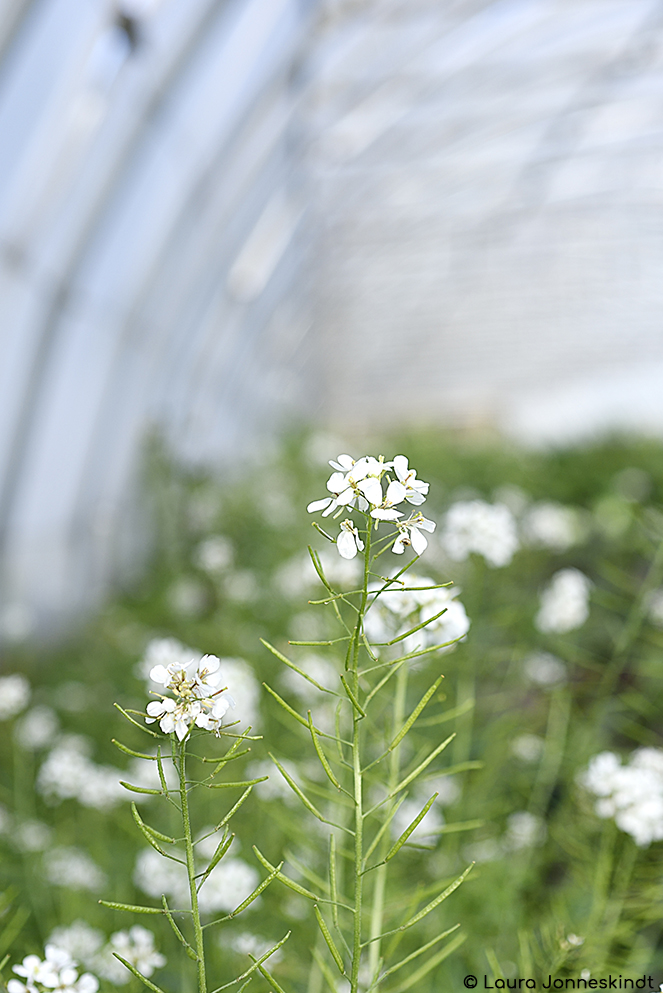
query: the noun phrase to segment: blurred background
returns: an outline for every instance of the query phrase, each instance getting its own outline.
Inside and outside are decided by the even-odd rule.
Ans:
[[[3,0],[0,11],[0,638],[10,642],[62,628],[100,602],[111,584],[137,567],[153,539],[142,493],[146,445],[155,441],[180,464],[224,475],[258,455],[281,428],[303,421],[358,437],[371,430],[432,426],[502,434],[528,446],[575,443],[612,430],[663,434],[663,280],[663,6],[655,0],[92,0]]]

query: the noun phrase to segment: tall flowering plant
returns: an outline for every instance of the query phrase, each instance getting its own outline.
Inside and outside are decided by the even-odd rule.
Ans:
[[[116,745],[125,753],[156,765],[159,787],[153,788],[122,782],[122,786],[134,794],[159,797],[176,810],[181,824],[181,836],[172,837],[157,830],[144,820],[134,802],[131,807],[135,824],[147,843],[163,858],[178,865],[178,871],[186,878],[184,907],[170,907],[166,893],[161,894],[161,907],[133,905],[101,900],[102,904],[113,909],[164,916],[195,967],[198,993],[209,993],[205,950],[205,933],[209,928],[234,919],[258,899],[280,870],[280,866],[274,868],[235,906],[220,918],[203,923],[204,887],[212,881],[235,838],[230,826],[233,817],[249,796],[254,786],[268,777],[229,782],[221,778],[228,764],[249,752],[247,742],[255,738],[248,729],[239,733],[230,713],[234,703],[224,684],[223,665],[216,656],[206,655],[177,659],[166,665],[157,664],[148,673],[152,684],[163,687],[147,705],[144,713],[119,709],[131,723],[156,740],[155,754],[138,752],[115,740]],[[194,830],[191,803],[192,792],[200,789],[241,791],[239,797],[231,803],[213,830],[199,838]],[[264,964],[287,940],[287,933],[283,939],[258,957],[252,956],[252,964],[242,975],[215,989],[214,993],[238,985],[242,990],[256,972],[272,980]],[[156,993],[165,992],[117,949],[113,955],[148,988]],[[198,754],[197,744],[211,735],[228,745],[224,753],[214,757]],[[195,846],[212,838],[217,840],[211,858],[201,861]],[[190,769],[191,760],[213,767],[207,775],[192,776]],[[163,872],[163,889],[167,888],[167,874]]]
[[[345,453],[329,463],[334,471],[326,484],[329,495],[308,505],[308,511],[341,520],[337,536],[314,524],[344,559],[363,558],[362,580],[356,589],[341,592],[328,581],[319,554],[309,547],[310,557],[327,594],[320,600],[310,602],[332,610],[339,630],[338,637],[322,641],[292,641],[291,645],[343,648],[333,685],[324,685],[267,642],[263,643],[283,663],[336,702],[335,731],[323,730],[311,709],[302,715],[269,686],[265,687],[292,720],[305,728],[330,789],[314,804],[302,782],[273,757],[277,769],[304,807],[329,830],[328,879],[312,890],[302,887],[255,850],[264,867],[284,884],[310,900],[328,958],[313,952],[330,989],[336,990],[335,971],[349,981],[351,993],[376,991],[387,978],[407,967],[413,970],[402,989],[409,988],[433,969],[465,939],[458,926],[443,929],[399,961],[393,961],[397,942],[385,940],[415,927],[438,908],[464,880],[471,866],[422,906],[390,909],[388,898],[392,862],[412,838],[439,795],[434,792],[403,825],[397,815],[414,784],[433,766],[452,740],[452,734],[408,765],[402,746],[426,706],[434,702],[443,677],[440,673],[411,710],[407,705],[408,671],[413,662],[451,648],[467,631],[469,623],[463,611],[446,630],[442,619],[455,604],[445,585],[407,577],[408,571],[426,548],[435,524],[418,509],[426,500],[430,484],[421,481],[402,454],[389,461],[368,455],[355,460]],[[415,555],[395,571],[383,564],[385,551],[402,557],[409,548]],[[395,635],[383,638],[385,612],[398,621]]]

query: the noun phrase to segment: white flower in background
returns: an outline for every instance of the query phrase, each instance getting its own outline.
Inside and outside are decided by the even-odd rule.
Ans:
[[[133,877],[136,886],[149,896],[159,900],[163,894],[168,898],[171,908],[187,909],[190,905],[190,899],[187,872],[185,866],[170,860],[165,860],[153,848],[147,848],[138,855]],[[176,850],[171,854],[178,855]]]
[[[0,678],[0,720],[6,720],[16,715],[25,709],[29,701],[31,692],[29,682],[23,675],[14,674]]]
[[[509,509],[503,504],[490,504],[482,500],[477,500],[457,502],[450,507],[446,514],[444,528],[441,538],[442,547],[450,558],[455,561],[463,561],[473,552],[482,556],[491,567],[502,567],[509,564],[519,546],[515,518]]]
[[[81,963],[87,968],[93,969],[92,962],[104,944],[105,940],[103,932],[90,926],[86,921],[78,919],[67,927],[63,926],[55,928],[49,937],[48,942],[67,952],[72,958]]]
[[[52,835],[52,831],[50,827],[42,822],[35,820],[29,820],[21,822],[17,825],[12,833],[12,839],[17,848],[26,852],[34,852],[43,851],[50,846]]]
[[[394,470],[398,480],[405,489],[405,499],[410,503],[414,505],[420,505],[424,502],[429,489],[429,484],[417,479],[415,470],[409,468],[408,460],[405,456],[399,455],[394,458],[393,463]]]
[[[564,633],[582,627],[589,615],[589,595],[592,583],[580,570],[573,568],[566,568],[554,574],[548,586],[541,595],[540,608],[535,619],[535,625],[542,633]]]
[[[347,519],[341,522],[341,530],[336,542],[339,553],[344,559],[351,559],[355,557],[358,551],[363,551],[364,545],[357,528],[352,521]]]
[[[650,592],[646,601],[648,616],[650,620],[655,626],[663,628],[663,589],[657,589]]]
[[[233,545],[229,538],[223,535],[212,535],[203,540],[197,547],[194,556],[194,563],[199,568],[212,576],[217,576],[222,574],[232,567],[233,561]]]
[[[526,811],[520,811],[511,814],[507,820],[507,830],[503,842],[505,848],[511,850],[518,850],[542,844],[546,837],[547,832],[545,822],[539,817]]]
[[[255,730],[259,724],[259,706],[261,690],[261,685],[254,673],[253,669],[249,663],[243,659],[232,657],[222,657],[220,661],[223,676],[222,685],[227,687],[227,697],[233,708],[231,720],[240,722],[234,730],[242,729],[250,725]]]
[[[222,934],[218,940],[223,950],[228,946],[234,951],[241,955],[251,955],[258,958],[267,952],[274,942],[269,942],[262,937],[248,932],[238,932],[240,933]],[[282,949],[279,949],[270,956],[269,960],[270,966],[278,963],[282,958]]]
[[[428,545],[428,541],[423,532],[433,533],[436,527],[435,523],[425,518],[420,511],[412,514],[408,520],[397,524],[398,535],[391,550],[397,554],[402,554],[406,546],[411,546],[416,555],[421,555]]]
[[[524,661],[524,673],[527,679],[541,686],[554,686],[565,682],[567,678],[567,671],[564,662],[553,654],[546,652],[535,652]]]
[[[113,934],[110,939],[110,950],[118,954],[136,968],[140,973],[149,978],[156,969],[163,967],[166,963],[166,957],[156,950],[153,932],[139,925],[134,925],[127,931],[120,931]],[[126,976],[128,981],[131,974],[125,969]]]
[[[248,763],[245,770],[247,778],[252,779],[268,776],[269,778],[257,784],[254,788],[262,799],[268,801],[278,800],[293,806],[297,806],[300,802],[284,778],[270,760],[258,760]],[[293,779],[299,781],[300,775],[296,765],[288,759],[279,758],[279,762]]]
[[[199,892],[199,903],[201,912],[232,911],[257,887],[260,881],[260,877],[256,869],[238,858],[225,857],[212,871]],[[256,901],[252,906],[258,906]]]
[[[577,510],[554,502],[539,502],[529,508],[522,521],[522,532],[525,543],[531,546],[546,548],[556,552],[562,552],[576,544],[580,536],[580,524]]]
[[[150,640],[146,647],[143,658],[139,664],[137,673],[141,678],[148,679],[150,671],[157,666],[167,668],[171,665],[178,664],[185,666],[193,659],[199,659],[202,653],[186,646],[176,639],[171,637],[155,638]]]
[[[544,747],[544,741],[540,736],[529,733],[525,733],[516,737],[511,743],[511,751],[513,755],[525,762],[534,762],[538,761],[543,753]]]
[[[333,689],[338,683],[338,675],[336,669],[328,659],[313,653],[308,653],[297,660],[300,668],[319,684],[329,689]],[[313,699],[320,700],[326,695],[293,669],[286,668],[281,674],[280,681],[283,686],[302,699]]]
[[[635,751],[626,765],[622,765],[619,756],[610,752],[603,752],[592,758],[587,769],[578,776],[578,782],[597,797],[595,811],[600,818],[613,818],[620,829],[633,837],[637,845],[644,847],[655,841],[663,840],[663,749],[643,748]]]
[[[414,651],[419,646],[423,647],[435,644],[442,644],[460,639],[466,635],[470,626],[470,621],[461,602],[456,599],[461,591],[447,587],[430,588],[436,585],[432,579],[408,573],[406,588],[399,590],[397,585],[372,599],[365,616],[365,633],[372,643],[386,642],[444,611],[438,618],[403,641],[402,647],[405,652]],[[370,592],[374,594],[381,587],[374,585]]]
[[[52,743],[59,729],[59,721],[56,713],[51,707],[40,705],[29,710],[17,723],[14,732],[14,736],[19,745],[26,750],[37,750]]]
[[[40,769],[37,779],[37,789],[49,803],[55,803],[67,799],[76,799],[85,806],[106,810],[111,808],[126,799],[126,795],[119,782],[124,776],[120,770],[110,766],[99,766],[89,759],[91,744],[88,739],[77,735],[68,735],[61,739],[47,757]]]
[[[45,878],[52,884],[74,890],[87,890],[91,892],[98,892],[107,882],[106,876],[85,851],[75,847],[60,847],[49,850],[44,857]]]

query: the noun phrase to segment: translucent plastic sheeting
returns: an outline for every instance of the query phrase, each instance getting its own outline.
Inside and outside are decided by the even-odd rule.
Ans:
[[[310,5],[296,0],[129,0],[119,6],[99,0],[45,0],[15,5],[0,22],[5,32],[0,78],[0,320],[3,359],[0,365],[0,542],[2,555],[0,636],[17,639],[76,614],[98,600],[110,580],[134,562],[146,529],[137,516],[136,481],[147,433],[156,429],[180,458],[215,466],[245,446],[284,388],[285,367],[292,364],[292,326],[303,319],[291,306],[286,290],[296,271],[302,209],[288,149],[291,115],[297,99],[292,72],[308,22]]]

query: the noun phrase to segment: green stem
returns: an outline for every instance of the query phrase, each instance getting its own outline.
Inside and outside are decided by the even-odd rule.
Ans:
[[[186,739],[179,744],[179,759],[178,768],[180,787],[180,794],[182,821],[184,832],[187,872],[188,876],[197,961],[198,983],[198,993],[207,993],[203,935],[203,930],[201,925],[195,875],[194,853],[186,784]]]
[[[353,766],[353,796],[355,808],[354,906],[353,948],[352,953],[351,993],[357,993],[358,988],[362,938],[363,880],[362,870],[363,856],[363,799],[362,795],[361,716],[353,706],[353,734],[352,738]],[[353,693],[357,699],[359,695],[358,661],[360,644],[367,601],[370,567],[372,521],[369,516],[367,520],[366,539],[364,553],[364,574],[362,596],[356,622],[350,674]]]
[[[370,933],[371,940],[375,938],[383,931],[384,906],[388,868],[387,863],[377,868],[373,894]],[[403,724],[405,717],[405,704],[409,671],[407,666],[402,666],[397,673],[393,715],[393,735],[395,736]],[[392,792],[400,780],[400,763],[401,743],[391,752],[388,791]],[[370,944],[369,962],[371,981],[375,980],[380,961],[381,941],[375,940]],[[386,835],[381,844],[383,858],[390,846],[390,838]]]

